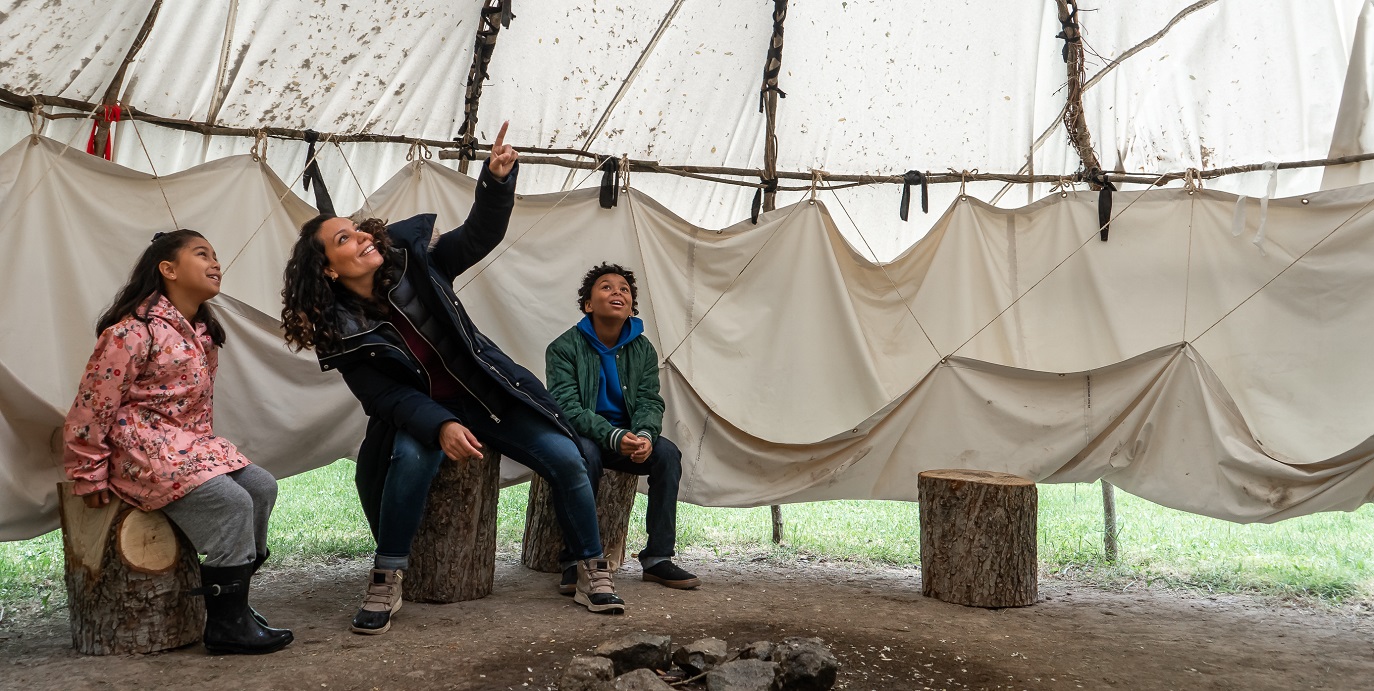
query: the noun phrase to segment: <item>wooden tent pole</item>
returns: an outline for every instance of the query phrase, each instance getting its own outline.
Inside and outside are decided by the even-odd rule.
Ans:
[[[1084,50],[1078,16],[1077,0],[1057,0],[1058,16],[1062,29],[1058,36],[1064,40],[1063,55],[1067,70],[1067,91],[1066,102],[1063,112],[1063,122],[1069,138],[1080,158],[1084,172],[1100,170],[1100,163],[1093,149],[1091,136],[1087,127],[1083,96],[1085,68],[1084,61]],[[1114,487],[1104,479],[1101,483],[1104,521],[1104,556],[1109,563],[1117,560],[1118,552]]]
[[[1119,553],[1116,506],[1114,494],[1114,486],[1105,480],[1101,480],[1102,489],[1104,520],[1104,554],[1106,562],[1113,563],[1117,561]]]
[[[784,39],[784,24],[787,14],[788,0],[774,0],[773,29],[765,61],[760,97],[760,110],[766,114],[766,122],[763,179],[772,183],[762,190],[762,211],[776,210],[778,140],[776,134],[777,107],[779,98],[785,95],[778,87]],[[780,544],[784,540],[785,524],[781,505],[770,505],[773,543]]]
[[[124,83],[128,68],[144,44],[154,25],[162,4],[162,0],[155,0],[150,9],[139,31],[104,93],[101,103],[107,106],[116,104]],[[97,155],[105,149],[109,136],[110,121],[105,118],[102,111],[96,118],[97,127],[94,144]]]
[[[773,29],[765,61],[760,107],[766,116],[766,124],[763,179],[773,181],[777,180],[777,166],[778,144],[776,129],[777,107],[779,98],[785,95],[778,87],[784,39],[784,24],[787,13],[788,0],[774,0]],[[776,187],[763,190],[762,211],[771,211],[776,209]],[[774,507],[775,521],[780,520],[780,509]],[[775,543],[781,539],[779,529],[775,526]]]
[[[1066,64],[1068,77],[1066,103],[1063,120],[1069,139],[1080,157],[1084,172],[1102,168],[1092,146],[1092,139],[1088,130],[1083,102],[1084,51],[1078,19],[1078,8],[1075,0],[1057,0],[1059,20],[1063,29],[1058,36],[1064,39],[1063,57]]]
[[[514,16],[510,11],[511,0],[486,0],[480,12],[479,27],[476,33],[473,58],[467,80],[464,104],[464,119],[458,130],[459,171],[466,174],[474,157],[477,140],[475,133],[478,117],[478,110],[484,82],[488,77],[488,67],[495,48],[498,34],[503,25],[507,26]]]

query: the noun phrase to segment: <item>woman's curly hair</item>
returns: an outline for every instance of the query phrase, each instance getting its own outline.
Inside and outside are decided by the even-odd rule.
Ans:
[[[591,293],[597,281],[603,276],[610,274],[618,275],[624,278],[628,284],[632,299],[632,314],[638,315],[637,288],[634,272],[620,265],[604,262],[589,270],[585,275],[578,293],[578,312],[584,312],[591,299]]]
[[[303,224],[284,272],[282,319],[285,341],[292,350],[312,349],[323,356],[335,352],[341,347],[342,336],[338,317],[339,309],[376,318],[385,316],[385,293],[395,282],[396,261],[384,220],[370,217],[358,224],[358,231],[370,234],[376,247],[384,259],[374,278],[373,294],[370,300],[363,300],[336,281],[328,280],[324,271],[328,263],[323,246],[317,236],[321,226],[337,216],[322,214]]]

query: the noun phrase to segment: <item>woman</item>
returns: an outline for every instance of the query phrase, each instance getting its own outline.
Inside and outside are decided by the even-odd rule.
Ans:
[[[569,560],[576,560],[578,580],[576,600],[593,612],[623,613],[625,603],[616,595],[608,561],[603,558],[591,485],[575,437],[549,393],[532,374],[515,363],[477,330],[451,288],[454,278],[488,254],[504,237],[515,196],[516,151],[504,142],[504,123],[478,180],[472,211],[462,226],[442,235],[433,249],[429,247],[435,216],[421,215],[386,226],[375,218],[356,226],[350,219],[321,215],[303,225],[285,272],[283,321],[287,343],[295,349],[314,348],[323,370],[338,369],[370,419],[358,459],[355,484],[378,547],[365,598],[350,627],[355,633],[384,634],[402,601],[400,584],[432,479],[444,457],[463,462],[481,459],[484,440],[498,452],[530,468],[549,481]]]
[[[97,323],[97,342],[64,425],[64,466],[76,492],[92,509],[109,503],[112,494],[144,511],[161,510],[205,557],[200,569],[203,587],[191,594],[205,594],[207,615],[203,641],[209,653],[273,653],[293,640],[290,630],[271,628],[248,604],[249,579],[267,558],[267,524],[277,496],[277,483],[270,473],[250,463],[231,442],[214,434],[212,427],[213,384],[225,332],[204,303],[219,293],[222,272],[213,249],[201,234],[185,229],[156,235],[133,268],[130,279]]]

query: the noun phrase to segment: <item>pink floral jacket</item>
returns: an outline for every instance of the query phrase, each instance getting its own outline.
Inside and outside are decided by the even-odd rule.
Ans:
[[[148,309],[147,324],[129,316],[104,331],[99,337],[64,425],[64,463],[67,476],[75,481],[75,494],[83,495],[107,489],[141,510],[155,510],[175,501],[209,479],[242,468],[250,463],[233,444],[212,432],[213,385],[219,354],[203,324],[191,325],[164,296]]]

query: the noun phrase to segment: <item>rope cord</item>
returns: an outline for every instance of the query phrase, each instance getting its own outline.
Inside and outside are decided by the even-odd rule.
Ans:
[[[691,326],[683,337],[663,358],[666,363],[681,347],[687,341],[698,326],[700,326],[728,292],[733,288],[743,274],[774,238],[782,227],[786,225],[788,220],[802,207],[802,203],[792,204],[792,210],[785,218],[780,220],[767,238],[732,279],[697,321]]]
[[[1097,236],[1096,234],[1090,234],[1082,243],[1033,284],[1024,291],[967,339],[947,355],[942,355],[942,359],[955,354],[980,334],[1033,290],[1041,283],[1046,280]],[[1146,195],[1142,192],[1128,204],[1098,228],[1098,232],[1125,213],[1128,209]]]
[[[37,191],[44,181],[67,151],[72,148],[72,144],[85,130],[85,125],[94,118],[99,109],[92,109],[75,129],[73,134],[56,157],[51,160],[47,167],[34,184],[14,208],[14,212],[0,226],[0,235],[3,235],[6,230],[15,226],[12,222],[25,206],[27,202]],[[37,143],[36,138],[33,143]],[[30,135],[34,137],[39,135]]]
[[[338,151],[359,191],[363,201],[363,205],[362,209],[364,213],[371,214],[371,207],[368,194],[361,184],[348,158],[344,153],[340,143],[336,139],[333,143]]]
[[[1229,310],[1212,324],[1200,333],[1192,341],[1196,342],[1212,329],[1223,321],[1238,309],[1247,303],[1310,253],[1320,246],[1339,230],[1359,216],[1374,203],[1374,198],[1364,204],[1349,217],[1334,228],[1321,239],[1299,255],[1279,272],[1239,303]]]
[[[479,269],[475,274],[454,292],[459,293],[475,280],[502,256],[527,235],[565,201],[568,196],[579,189],[591,176],[596,174],[611,159],[607,158],[602,160],[597,168],[593,169],[572,187],[563,193],[553,205],[523,232]]]
[[[130,120],[131,125],[134,131],[147,160],[152,171],[153,178],[157,185],[166,207],[172,220],[172,225],[173,229],[177,229],[181,227],[177,220],[161,180],[154,163],[138,128],[135,121]]]
[[[333,138],[331,133],[326,139],[321,147],[306,162],[299,173],[294,177],[290,183],[286,184],[283,192],[276,201],[276,207],[272,208],[240,247],[232,259],[224,265],[221,271],[222,276],[226,275],[242,254],[269,220],[280,208],[282,202],[287,195],[291,194],[291,189],[305,174],[310,167],[318,158],[320,154]],[[265,162],[265,137],[258,138],[263,142],[263,162]],[[255,141],[254,149],[256,153],[257,145]],[[259,160],[255,154],[254,159]]]
[[[832,195],[835,199],[873,258],[875,263],[892,286],[894,291],[898,296],[902,304],[934,351],[938,356],[939,350],[920,321],[916,316],[909,303],[902,293],[897,283],[886,270],[886,264],[877,262],[877,255],[859,227],[850,214],[839,195],[832,190]]]

